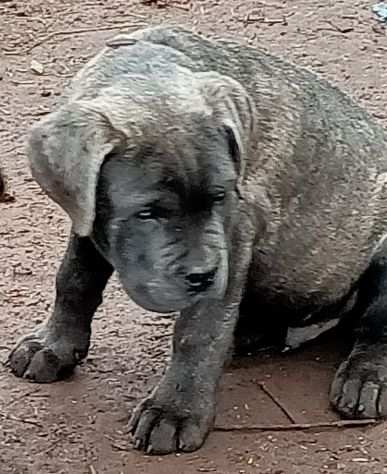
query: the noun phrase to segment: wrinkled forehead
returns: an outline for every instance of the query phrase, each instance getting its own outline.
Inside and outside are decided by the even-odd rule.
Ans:
[[[157,137],[149,141],[144,140],[137,146],[131,147],[117,159],[111,160],[108,173],[113,175],[109,179],[115,199],[121,203],[139,200],[150,193],[156,194],[161,192],[172,193],[191,199],[197,194],[201,195],[205,192],[210,193],[220,189],[229,188],[236,179],[236,170],[230,154],[226,133],[203,122],[202,124],[185,128],[184,132],[178,127],[166,129],[160,126],[160,132]]]

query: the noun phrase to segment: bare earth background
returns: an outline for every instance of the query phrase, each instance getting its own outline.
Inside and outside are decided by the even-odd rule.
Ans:
[[[30,179],[23,150],[27,127],[53,107],[65,83],[82,64],[103,46],[105,40],[118,32],[165,21],[190,27],[210,35],[217,34],[236,38],[312,68],[353,95],[382,123],[387,124],[386,97],[387,41],[384,30],[373,17],[370,2],[347,0],[269,0],[265,1],[217,0],[136,3],[128,0],[92,1],[58,0],[31,0],[27,2],[0,0],[0,159],[9,179],[9,191],[16,197],[14,202],[0,203],[0,335],[0,357],[3,361],[16,339],[45,317],[53,302],[55,273],[64,249],[69,224],[62,212],[44,196]],[[130,303],[114,279],[107,290],[105,303],[95,318],[92,344],[88,361],[67,382],[38,386],[16,379],[0,365],[0,474],[33,474],[59,473],[84,474],[175,474],[212,473],[230,474],[361,473],[374,474],[387,472],[386,424],[371,428],[343,429],[316,432],[212,433],[203,449],[194,454],[163,457],[147,457],[132,450],[126,430],[127,419],[136,402],[150,390],[160,377],[168,357],[172,322],[146,312]],[[225,426],[289,423],[281,411],[259,387],[260,380],[286,405],[297,422],[316,422],[336,419],[328,405],[328,387],[343,350],[337,340],[329,345],[321,343],[299,353],[281,357],[268,355],[235,362],[225,373],[220,396],[217,423]]]

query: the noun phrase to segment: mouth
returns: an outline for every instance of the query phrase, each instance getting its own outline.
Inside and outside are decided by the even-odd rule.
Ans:
[[[168,290],[161,292],[161,286],[156,288],[156,291],[152,291],[152,289],[145,285],[140,288],[138,287],[133,291],[129,291],[128,293],[133,302],[148,311],[163,314],[168,314],[180,312],[196,304],[201,301],[209,298],[214,299],[220,298],[224,295],[224,291],[221,291],[221,285],[214,285],[210,290],[199,292],[194,292],[186,291],[177,296],[166,297]]]
[[[189,286],[185,280],[166,278],[159,279],[154,278],[144,282],[136,282],[119,275],[123,287],[128,295],[135,304],[148,311],[167,315],[180,312],[206,299],[217,300],[222,300],[226,291],[227,282],[227,278],[222,276],[227,275],[227,271],[223,271],[212,274],[207,278],[205,283],[199,279],[199,281],[191,281]]]
[[[174,298],[168,299],[159,295],[155,295],[150,291],[144,287],[140,291],[137,287],[135,291],[128,292],[130,297],[134,303],[138,305],[144,309],[151,312],[163,314],[171,314],[182,311],[192,304],[192,298]]]

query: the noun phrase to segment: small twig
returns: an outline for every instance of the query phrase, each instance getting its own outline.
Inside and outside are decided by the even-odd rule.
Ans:
[[[40,116],[48,114],[50,111],[51,110],[47,108],[43,108],[43,107],[35,111],[32,115],[35,116]]]
[[[259,8],[260,7],[264,7],[271,8],[280,9],[284,8],[284,5],[280,3],[272,2],[268,2],[260,0],[258,3]]]
[[[143,3],[145,5],[150,6],[154,5],[158,8],[164,8],[169,7],[168,2],[167,0],[142,0],[141,3]]]
[[[246,432],[283,431],[294,431],[317,430],[327,428],[327,429],[348,428],[352,428],[366,426],[373,426],[379,423],[376,419],[365,419],[363,420],[342,420],[329,422],[311,423],[306,423],[300,424],[296,423],[287,425],[277,424],[279,425],[253,425],[245,426],[241,425],[225,426],[215,426],[214,431],[221,432]]]
[[[276,405],[284,414],[289,420],[292,424],[296,424],[296,422],[295,418],[289,410],[284,405],[271,391],[263,382],[258,382],[258,384],[261,389]]]
[[[15,397],[6,405],[7,407],[8,408],[14,404],[18,402],[24,398],[32,396],[41,391],[41,387],[36,387],[35,389],[28,391],[25,392],[16,397]]]
[[[140,326],[158,327],[163,327],[167,328],[171,325],[170,324],[168,321],[164,322],[157,321],[153,322],[141,322]]]
[[[249,13],[243,21],[247,24],[263,22],[265,19],[265,17],[263,16],[255,16],[250,14]]]
[[[28,48],[23,52],[24,54],[29,53],[34,49],[39,46],[55,37],[59,36],[63,36],[83,34],[102,31],[110,31],[118,29],[127,28],[131,28],[145,26],[147,25],[144,23],[120,23],[116,24],[102,27],[88,28],[77,29],[71,30],[65,30],[55,31],[44,37]]]
[[[283,24],[285,27],[287,24],[287,17],[277,18],[268,18],[264,16],[256,15],[249,13],[242,21],[246,24],[258,23],[262,23],[270,25],[279,24]],[[292,15],[288,15],[289,18]]]
[[[13,146],[10,148],[4,150],[3,153],[4,155],[8,155],[18,150],[22,150],[23,149],[23,145],[22,144],[18,144],[18,145]]]
[[[172,338],[173,334],[173,332],[169,332],[171,333],[159,334],[161,335],[155,335],[151,336],[151,339],[156,340],[161,340],[165,338]]]
[[[285,17],[281,18],[272,18],[274,19],[266,18],[262,22],[270,25],[278,24],[282,24],[285,26],[287,25],[287,21]]]
[[[18,81],[14,79],[12,79],[9,81],[15,85],[30,86],[31,86],[35,84],[33,81]]]
[[[8,414],[1,414],[0,412],[1,417],[2,415],[4,419],[8,419],[12,421],[28,424],[38,427],[42,429],[43,427],[44,426],[40,423],[34,420],[25,418],[20,418],[13,415]]]
[[[90,474],[97,474],[97,472],[93,465],[89,465]]]
[[[191,8],[189,5],[184,5],[176,3],[172,3],[171,6],[177,9],[178,9],[188,12],[192,9]]]
[[[127,16],[132,17],[145,22],[147,19],[148,18],[144,15],[139,14],[132,12],[125,12],[124,16]]]
[[[108,435],[105,435],[106,439],[108,439],[110,442],[112,448],[119,451],[127,452],[129,449],[126,445],[122,445],[118,443],[117,443],[115,439]]]
[[[329,25],[333,28],[333,30],[337,31],[337,32],[345,34],[351,32],[355,29],[351,26],[339,26],[337,25],[333,22],[329,20],[326,20],[323,22]]]
[[[37,452],[38,453],[34,453],[34,455],[46,455],[50,452],[55,449],[57,445],[61,443],[63,441],[60,439],[56,439],[58,440],[53,441],[48,447],[42,450]]]
[[[130,448],[126,446],[118,444],[119,443],[111,442],[111,447],[116,450],[119,451],[126,452],[130,451]]]

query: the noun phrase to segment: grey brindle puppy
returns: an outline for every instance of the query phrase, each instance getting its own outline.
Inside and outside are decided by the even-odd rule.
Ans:
[[[339,368],[331,388],[330,402],[344,417],[384,417],[387,413],[387,274],[385,236],[387,229],[387,136],[371,117],[339,90],[305,69],[298,68],[263,52],[226,41],[211,41],[179,28],[156,27],[117,37],[76,75],[62,104],[33,127],[29,142],[29,156],[33,175],[44,191],[66,211],[73,221],[69,244],[57,276],[55,308],[47,321],[18,343],[8,359],[14,374],[39,382],[51,382],[62,377],[88,354],[92,317],[102,300],[102,291],[115,270],[129,296],[142,307],[157,312],[180,312],[176,321],[171,362],[161,382],[134,412],[130,425],[136,447],[154,453],[195,450],[201,446],[213,424],[217,386],[231,348],[250,348],[266,331],[285,346],[294,347],[343,320],[351,320],[356,340],[352,352]]]

